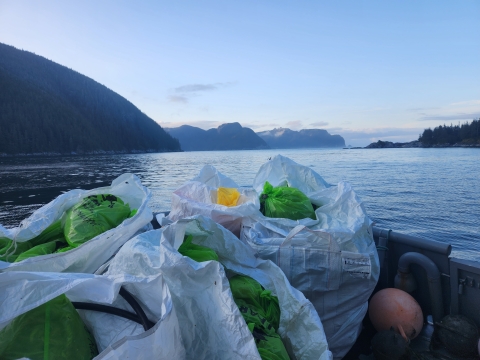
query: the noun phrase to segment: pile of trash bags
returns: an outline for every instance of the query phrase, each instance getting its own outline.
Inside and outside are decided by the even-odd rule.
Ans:
[[[379,267],[370,221],[361,202],[348,184],[330,185],[311,169],[277,155],[259,169],[251,187],[240,186],[210,165],[204,167],[196,177],[172,193],[172,206],[167,216],[156,216],[161,228],[152,229],[153,214],[148,205],[151,193],[134,174],[125,174],[114,180],[111,186],[89,190],[75,190],[65,193],[35,212],[16,228],[6,229],[0,225],[0,317],[0,358],[16,358],[143,359],[148,358],[171,359],[341,359],[357,339],[368,306],[367,301],[378,279]]]
[[[8,229],[0,225],[0,271],[36,271],[93,273],[113,255],[130,238],[150,225],[153,215],[148,203],[151,197],[151,191],[143,186],[139,178],[132,174],[123,174],[114,180],[110,186],[88,190],[75,189],[62,194],[51,202],[37,210],[17,227]]]

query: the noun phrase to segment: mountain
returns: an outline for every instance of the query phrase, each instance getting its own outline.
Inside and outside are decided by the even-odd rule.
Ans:
[[[0,154],[29,154],[40,153],[44,154],[89,153],[116,152],[121,153],[142,152],[180,151],[179,141],[166,133],[160,126],[126,99],[99,83],[75,71],[40,56],[0,43]]]
[[[256,133],[272,148],[280,149],[295,148],[316,148],[339,147],[345,147],[345,140],[339,135],[330,135],[326,130],[316,129],[307,129],[296,131],[284,128],[280,128],[267,131]]]
[[[250,128],[246,128],[235,122],[221,125],[215,129],[203,130],[199,128],[186,125],[181,126],[177,128],[164,128],[170,135],[179,140],[183,150],[188,151],[228,150],[240,150],[269,149],[268,145]]]

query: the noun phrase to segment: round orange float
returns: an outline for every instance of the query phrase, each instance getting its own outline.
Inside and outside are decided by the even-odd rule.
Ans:
[[[377,331],[388,330],[393,327],[394,330],[399,332],[405,339],[413,339],[419,334],[423,326],[423,313],[417,301],[410,295],[404,291],[394,288],[388,288],[379,291],[371,298],[369,306],[369,316],[372,323]]]

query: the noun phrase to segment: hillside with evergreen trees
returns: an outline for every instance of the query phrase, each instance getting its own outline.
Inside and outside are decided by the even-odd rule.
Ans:
[[[420,135],[418,140],[425,146],[446,145],[480,145],[480,119],[476,119],[469,123],[467,122],[461,125],[440,126],[433,129],[425,129],[423,133]]]
[[[179,141],[168,134],[153,120],[124,98],[106,87],[83,75],[40,56],[0,43],[0,155],[31,154],[72,154],[112,152],[118,153],[180,151]]]

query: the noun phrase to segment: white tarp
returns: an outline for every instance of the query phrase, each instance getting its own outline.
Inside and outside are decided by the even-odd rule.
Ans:
[[[368,307],[368,300],[377,282],[379,274],[379,262],[370,222],[362,203],[349,184],[341,181],[337,186],[328,185],[323,178],[311,169],[282,156],[277,156],[260,167],[253,184],[258,193],[262,192],[264,183],[268,181],[274,186],[290,186],[301,190],[313,204],[319,206],[315,211],[316,219],[305,219],[295,220],[265,217],[258,211],[255,215],[243,219],[242,226],[241,239],[253,247],[260,258],[272,260],[282,269],[292,285],[303,293],[312,302],[320,317],[324,328],[330,349],[336,359],[342,358],[354,343],[360,333],[363,319]]]
[[[180,325],[165,281],[160,274],[139,278],[128,275],[102,276],[89,274],[68,273],[18,272],[0,273],[0,330],[16,317],[64,293],[73,302],[84,302],[111,306],[132,312],[131,306],[118,294],[122,285],[137,301],[155,326],[147,331],[138,323],[110,314],[86,310],[78,310],[86,326],[95,338],[100,353],[95,359],[113,359],[117,360],[130,359],[186,359],[184,346],[180,333]]]
[[[211,218],[239,237],[242,217],[255,213],[260,207],[257,193],[254,190],[240,187],[233,180],[222,174],[211,165],[206,165],[201,170],[198,176],[183,185],[174,192],[172,196],[172,201],[171,210],[167,218],[172,221],[176,221],[180,219],[195,215],[203,215]],[[235,188],[241,193],[236,206],[229,207],[224,205],[217,204],[217,191],[218,187]]]
[[[137,276],[144,276],[162,273],[170,289],[174,306],[182,326],[182,334],[187,352],[187,358],[212,359],[236,358],[241,359],[260,359],[253,338],[233,299],[223,266],[229,271],[252,277],[278,298],[281,311],[280,326],[278,332],[291,355],[298,359],[331,359],[332,355],[328,347],[321,321],[311,303],[298,291],[291,286],[282,271],[273,262],[257,259],[251,248],[240,241],[229,231],[204,216],[196,216],[191,218],[180,220],[160,230],[147,232],[139,235],[125,244],[112,261],[107,274],[128,273]],[[185,234],[194,235],[193,242],[213,249],[219,255],[219,261],[197,262],[178,253],[177,249],[182,244]]]
[[[76,248],[66,252],[32,257],[16,263],[11,263],[0,261],[0,271],[27,271],[76,272],[93,273],[106,261],[129,239],[150,223],[153,217],[151,210],[148,206],[148,202],[151,196],[150,190],[143,186],[139,178],[132,174],[123,174],[114,180],[110,186],[87,190],[74,190],[68,191],[34,212],[31,216],[21,222],[19,227],[8,229],[0,225],[0,236],[12,239],[16,242],[23,242],[31,239],[38,235],[50,225],[61,217],[67,210],[87,196],[108,193],[119,197],[133,209],[139,209],[133,217],[127,219],[116,227],[99,235]]]

